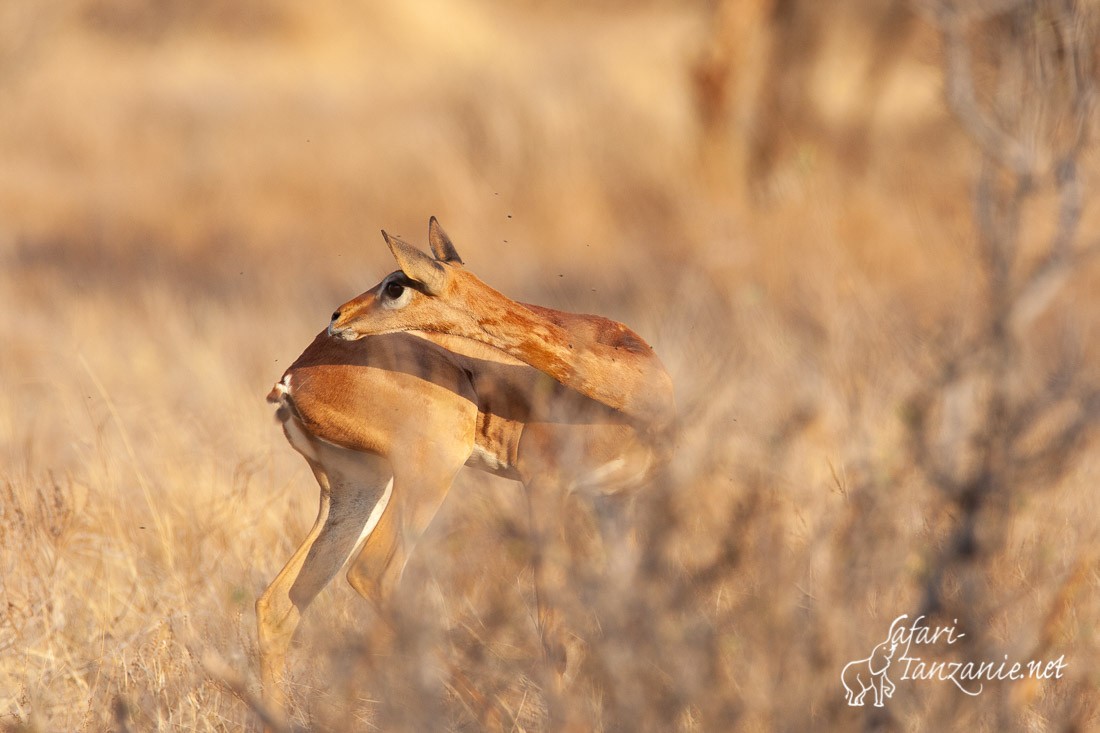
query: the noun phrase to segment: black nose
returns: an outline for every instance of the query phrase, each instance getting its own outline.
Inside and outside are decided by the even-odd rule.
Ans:
[[[330,319],[334,322],[340,318],[341,312],[338,310],[332,314],[332,319]]]

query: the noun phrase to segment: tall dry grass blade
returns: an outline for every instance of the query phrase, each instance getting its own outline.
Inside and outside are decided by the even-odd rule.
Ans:
[[[119,433],[135,476],[157,531],[168,569],[173,571],[176,566],[175,551],[167,525],[155,500],[149,483],[142,469],[128,431],[112,398],[102,382],[96,375],[82,352],[76,357],[106,406]]]

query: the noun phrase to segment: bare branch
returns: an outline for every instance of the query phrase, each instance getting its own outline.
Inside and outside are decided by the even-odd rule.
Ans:
[[[1052,248],[1051,252],[1036,265],[1024,279],[1017,293],[1013,299],[1009,316],[1009,323],[1016,333],[1023,333],[1037,317],[1043,313],[1066,284],[1074,271],[1100,253],[1100,241],[1096,241],[1076,251]]]
[[[978,102],[974,87],[970,49],[966,39],[967,19],[952,6],[942,9],[937,20],[943,38],[945,59],[945,90],[948,105],[973,140],[985,155],[1022,177],[1030,178],[1037,165],[1032,152],[1017,139],[1001,128],[984,113]]]

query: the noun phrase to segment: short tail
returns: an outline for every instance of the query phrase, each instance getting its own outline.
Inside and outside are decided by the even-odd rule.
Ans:
[[[293,415],[297,414],[291,397],[290,388],[291,375],[288,373],[283,376],[282,380],[276,383],[266,397],[267,402],[277,405],[275,416],[280,423],[284,423]]]

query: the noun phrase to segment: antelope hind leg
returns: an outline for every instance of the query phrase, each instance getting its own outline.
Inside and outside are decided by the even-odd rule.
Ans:
[[[391,475],[388,464],[378,457],[364,454],[340,456],[353,462],[345,466],[326,466],[317,460],[306,457],[321,488],[318,515],[311,531],[284,567],[257,601],[256,606],[262,684],[265,703],[277,714],[281,714],[286,698],[280,684],[288,649],[304,611],[320,591],[336,574],[345,563],[365,532],[369,532],[368,520],[385,491]]]

